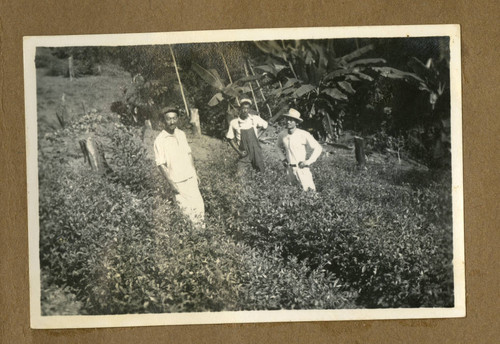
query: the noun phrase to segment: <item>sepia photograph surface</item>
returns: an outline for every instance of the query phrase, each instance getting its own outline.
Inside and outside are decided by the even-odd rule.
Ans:
[[[35,328],[67,328],[226,323],[463,317],[465,313],[461,107],[460,31],[458,25],[437,25],[239,30],[105,35],[24,37],[24,50],[30,266],[31,326]]]

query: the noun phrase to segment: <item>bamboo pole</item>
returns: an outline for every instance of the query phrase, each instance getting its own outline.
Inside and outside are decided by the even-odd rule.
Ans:
[[[181,93],[185,108],[187,117],[189,118],[190,116],[190,114],[186,99],[185,98],[185,97],[182,84],[179,73],[175,56],[174,52],[171,45],[169,43],[169,47],[173,60],[175,69],[180,88]]]
[[[248,82],[248,83],[250,87],[253,99],[255,104],[256,110],[258,113],[259,111],[259,110],[257,102],[253,88],[251,82]],[[247,77],[249,76],[248,69],[245,62],[244,61],[244,66],[245,74]]]
[[[231,84],[233,83],[231,75],[227,65],[227,63],[223,53],[221,49],[219,47],[219,54],[221,55],[228,77]],[[238,97],[236,99],[238,106],[240,106],[240,103]]]
[[[265,96],[260,85],[259,81],[257,80],[255,80],[258,87],[261,95],[267,107],[270,117],[271,118],[273,117],[272,112]],[[253,77],[255,74],[253,68],[250,62],[251,61],[248,61],[248,65]]]

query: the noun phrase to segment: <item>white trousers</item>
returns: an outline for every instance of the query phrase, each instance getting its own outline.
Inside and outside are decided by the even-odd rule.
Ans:
[[[287,170],[287,175],[288,181],[292,184],[297,184],[301,185],[304,191],[311,190],[316,191],[315,186],[310,168],[305,168],[293,167],[289,166]]]
[[[203,224],[205,212],[204,203],[203,199],[199,190],[197,178],[193,177],[185,181],[177,183],[175,183],[180,193],[175,195],[178,204],[182,210],[191,220],[195,224]]]

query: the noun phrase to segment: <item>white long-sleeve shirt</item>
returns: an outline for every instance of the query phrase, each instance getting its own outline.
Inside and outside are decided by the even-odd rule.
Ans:
[[[282,131],[278,136],[277,145],[285,154],[289,164],[297,164],[302,161],[307,165],[314,163],[319,157],[321,155],[322,149],[321,145],[317,142],[311,134],[306,131],[296,128],[292,134],[289,134],[287,130]],[[306,147],[312,150],[310,157],[306,159],[307,152]]]
[[[226,136],[226,138],[230,140],[232,139],[236,139],[236,143],[239,144],[241,137],[241,130],[253,128],[255,132],[256,136],[258,136],[258,128],[266,129],[268,127],[268,123],[260,117],[256,115],[249,115],[247,119],[243,120],[239,118],[236,118],[231,121]]]
[[[176,128],[173,135],[164,130],[158,135],[154,143],[155,161],[157,166],[166,165],[169,176],[175,182],[180,182],[188,179],[196,175],[192,162],[191,149],[188,144],[185,134],[182,130]]]

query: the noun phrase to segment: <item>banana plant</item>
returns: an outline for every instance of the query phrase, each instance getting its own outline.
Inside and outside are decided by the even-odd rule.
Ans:
[[[374,49],[374,45],[367,45],[339,58],[331,58],[328,48],[323,44],[307,41],[294,41],[280,44],[275,41],[256,42],[257,47],[272,57],[265,64],[254,67],[272,78],[276,78],[285,71],[289,71],[287,76],[274,85],[274,89],[269,93],[276,97],[287,97],[291,99],[299,99],[312,93],[316,97],[324,96],[329,97],[333,101],[348,101],[349,96],[356,92],[353,83],[363,81],[373,81],[373,77],[366,73],[372,66],[385,63],[384,59],[379,58],[359,59],[359,57]]]
[[[268,79],[267,85],[269,97],[275,108],[272,112],[281,113],[280,109],[288,105],[293,104],[301,110],[306,118],[316,118],[324,123],[333,124],[336,128],[341,128],[343,119],[339,110],[346,107],[352,95],[356,94],[356,88],[364,83],[374,81],[372,66],[380,66],[387,62],[382,58],[369,58],[361,59],[361,57],[374,49],[372,44],[366,45],[340,57],[335,57],[333,49],[333,41],[296,41],[267,41],[255,42],[256,46],[268,56],[264,63],[256,65],[255,70],[260,71],[262,76]],[[270,120],[276,120],[277,115]],[[331,125],[326,130],[330,131]],[[331,137],[336,136],[331,132]]]
[[[217,89],[218,92],[214,94],[208,103],[209,106],[215,106],[225,100],[229,100],[230,101],[239,97],[251,91],[249,86],[245,85],[248,81],[256,80],[260,78],[260,76],[249,76],[239,79],[232,83],[225,84],[216,69],[206,69],[199,65],[200,64],[193,63],[191,69],[208,84]]]

